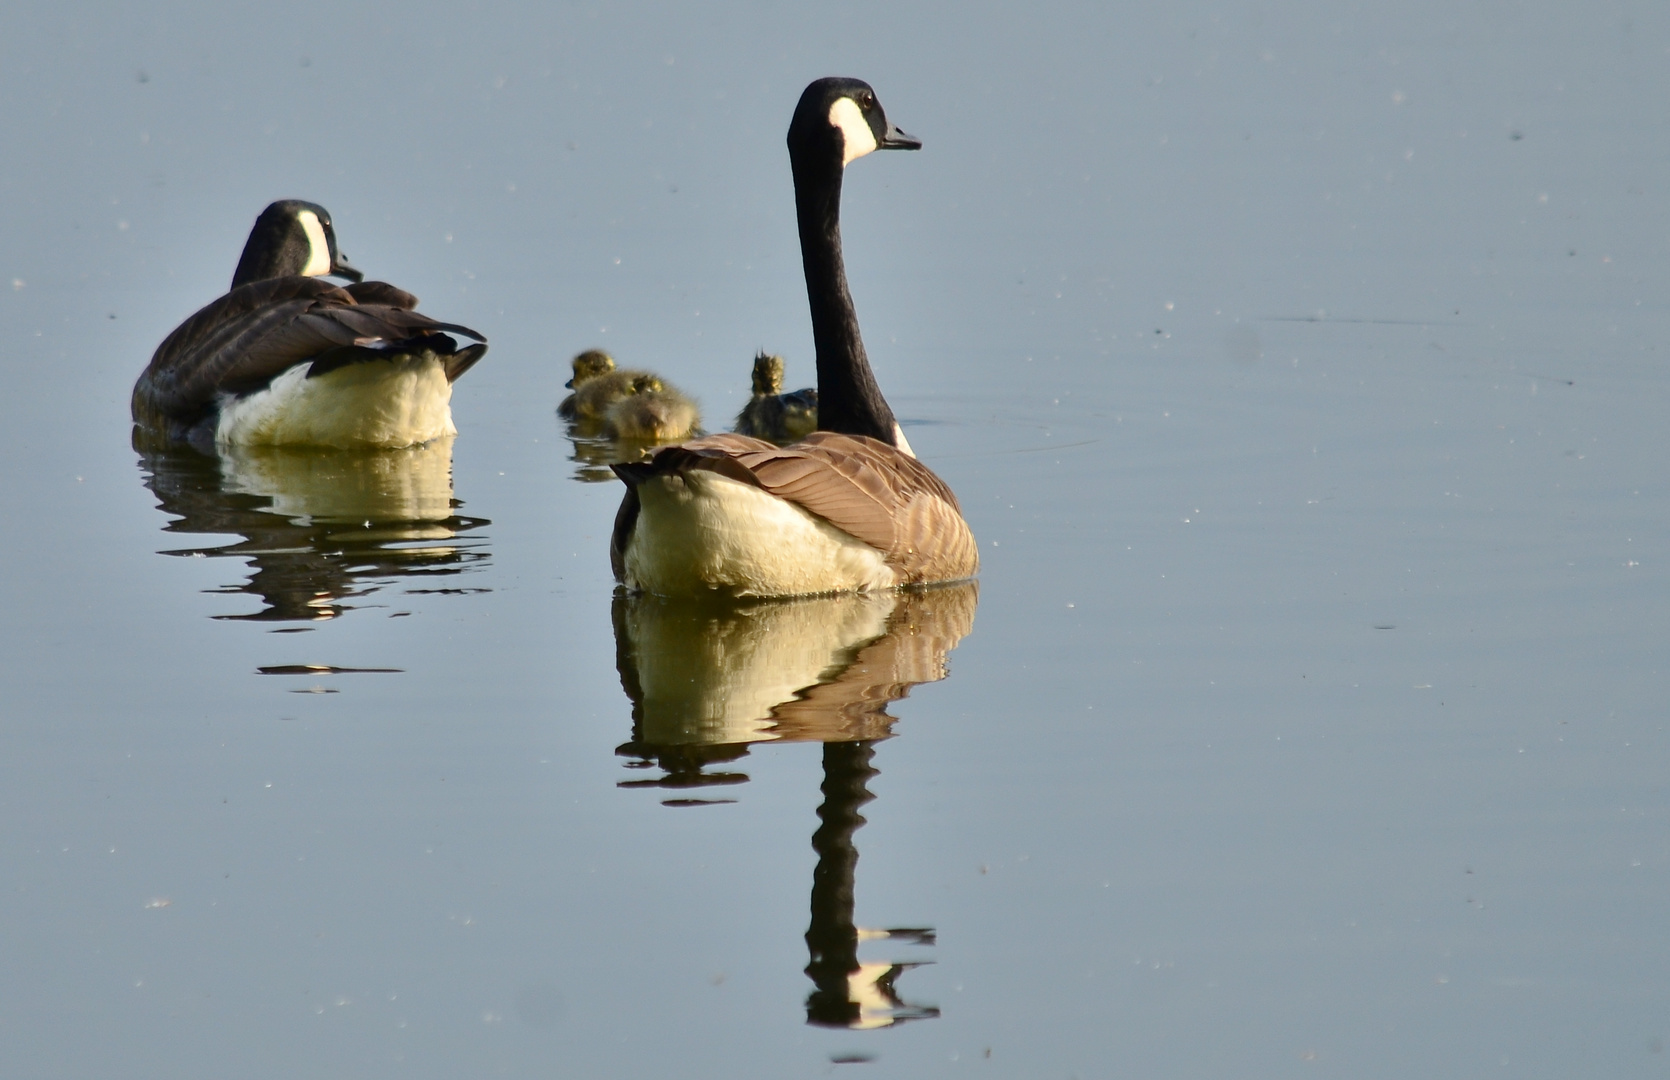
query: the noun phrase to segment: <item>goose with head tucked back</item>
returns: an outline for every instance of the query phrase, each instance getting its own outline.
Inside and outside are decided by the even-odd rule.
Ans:
[[[978,570],[978,548],[949,487],[914,456],[874,378],[862,343],[844,269],[839,228],[839,201],[845,166],[876,149],[917,149],[922,144],[890,124],[871,86],[857,79],[827,78],[810,83],[798,101],[788,136],[802,254],[816,348],[818,383],[818,431],[786,448],[740,434],[718,434],[659,450],[645,461],[611,466],[628,487],[617,516],[610,550],[615,577],[629,590],[665,594],[723,592],[747,596],[783,596],[894,588],[967,579]]]
[[[285,199],[267,206],[251,231],[228,293],[194,314],[164,340],[133,388],[132,415],[144,438],[209,448],[233,445],[312,445],[345,448],[405,447],[456,434],[450,408],[451,384],[486,353],[485,339],[474,330],[419,314],[415,296],[383,282],[367,281],[340,253],[329,213],[318,204]],[[339,287],[322,278],[342,277],[350,283]],[[475,340],[461,348],[451,334]]]

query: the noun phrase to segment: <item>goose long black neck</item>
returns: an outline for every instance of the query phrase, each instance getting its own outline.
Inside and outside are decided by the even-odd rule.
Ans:
[[[790,153],[794,176],[798,226],[815,344],[818,381],[818,426],[820,430],[869,436],[895,445],[896,420],[876,381],[863,344],[844,269],[839,223],[840,194],[844,169],[839,138],[797,140],[791,130]]]

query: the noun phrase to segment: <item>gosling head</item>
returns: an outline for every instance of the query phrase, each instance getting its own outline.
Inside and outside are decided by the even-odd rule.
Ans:
[[[791,441],[803,438],[817,429],[818,411],[818,394],[815,388],[808,388],[782,395],[783,408],[782,423],[785,436]]]
[[[762,351],[755,358],[752,377],[753,394],[763,396],[780,394],[784,382],[785,363],[782,357],[767,354]]]
[[[572,362],[573,376],[564,386],[569,389],[576,389],[585,382],[614,370],[615,362],[611,356],[602,350],[592,349],[583,352],[574,357]]]

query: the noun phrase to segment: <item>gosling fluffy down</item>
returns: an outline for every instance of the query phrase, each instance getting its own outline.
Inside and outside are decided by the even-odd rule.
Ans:
[[[634,382],[642,378],[657,378],[649,372],[631,369],[617,369],[614,358],[602,350],[592,349],[578,354],[572,361],[573,377],[564,385],[573,391],[559,403],[558,414],[566,420],[602,422],[612,404],[634,393]]]
[[[571,362],[572,378],[564,385],[573,392],[566,396],[558,406],[558,414],[567,419],[599,420],[612,401],[630,392],[632,372],[617,371],[614,359],[606,351],[591,348],[576,355]]]
[[[817,389],[807,388],[786,394],[782,393],[785,366],[783,358],[760,351],[754,360],[752,397],[735,420],[734,432],[767,440],[782,445],[804,438],[817,428]]]
[[[676,441],[691,437],[699,422],[698,409],[688,396],[654,376],[639,374],[631,381],[631,392],[610,404],[603,418],[604,432],[612,438],[658,443]]]

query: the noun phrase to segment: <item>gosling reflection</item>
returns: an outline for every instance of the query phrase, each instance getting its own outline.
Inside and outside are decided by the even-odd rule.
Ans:
[[[979,592],[973,582],[919,593],[884,593],[756,603],[674,601],[648,596],[617,596],[614,608],[618,669],[633,707],[633,739],[617,748],[634,769],[661,769],[658,777],[623,782],[621,786],[690,789],[744,783],[748,775],[726,766],[746,756],[752,744],[765,741],[814,741],[824,743],[821,821],[811,840],[818,857],[811,894],[807,974],[815,986],[806,1003],[808,1024],[849,1028],[875,1028],[938,1015],[937,1008],[906,1003],[894,982],[918,962],[862,961],[861,942],[934,945],[932,928],[865,930],[854,923],[857,852],[853,836],[866,821],[859,811],[869,801],[875,742],[891,737],[895,719],[885,710],[917,684],[946,677],[950,650],[971,630]],[[730,799],[677,797],[663,801],[682,806]]]
[[[608,466],[613,462],[636,460],[650,444],[623,446],[619,441],[604,434],[601,421],[569,420],[564,423],[572,449],[568,459],[573,463],[572,478],[583,483],[615,482],[615,476]]]
[[[261,599],[262,610],[215,618],[261,621],[316,621],[335,618],[360,605],[351,603],[402,581],[435,579],[435,588],[407,588],[408,593],[472,591],[446,587],[443,580],[468,571],[488,557],[483,542],[459,536],[488,522],[458,515],[451,483],[451,438],[398,450],[346,451],[296,447],[249,447],[207,456],[191,449],[138,446],[146,485],[158,497],[160,510],[177,517],[163,531],[180,534],[235,534],[243,538],[227,544],[164,550],[163,554],[190,557],[239,557],[252,568],[247,581],[212,591],[230,595],[247,594]]]
[[[568,459],[573,463],[572,478],[583,483],[619,483],[609,466],[614,463],[637,461],[657,446],[677,441],[689,434],[691,429],[669,438],[652,437],[645,433],[649,430],[641,425],[626,429],[637,434],[617,434],[605,419],[577,418],[564,421],[565,431],[572,449]],[[634,398],[626,398],[625,405],[634,405]]]

